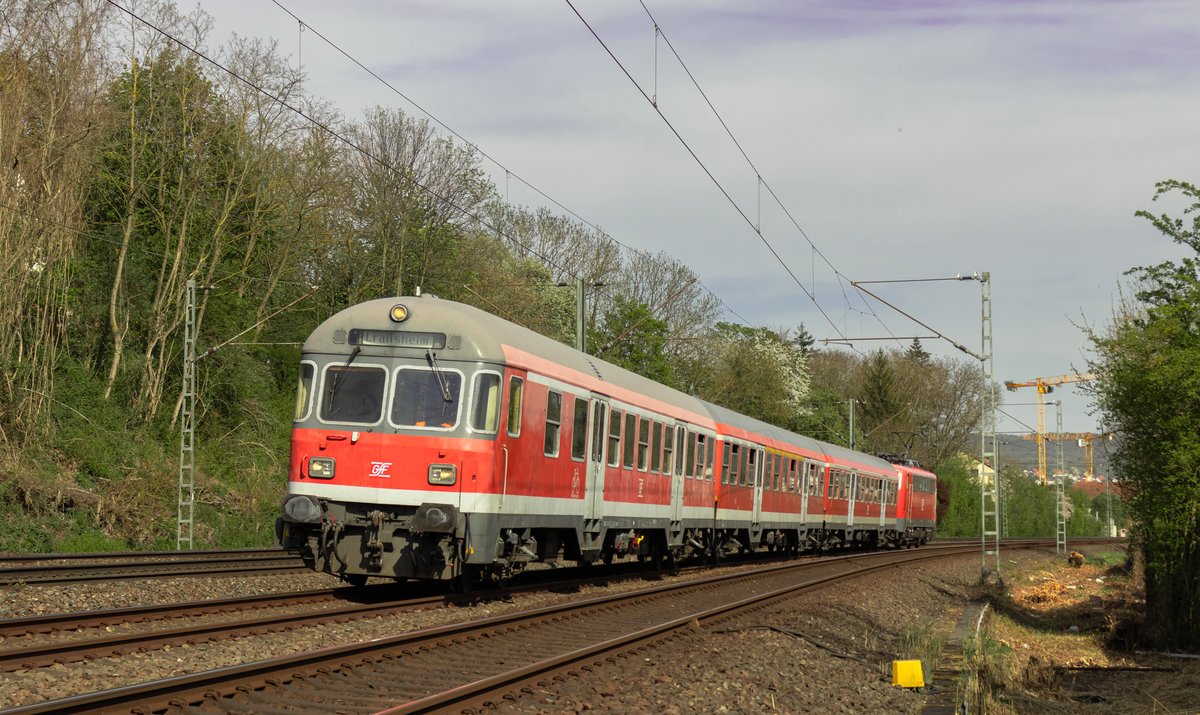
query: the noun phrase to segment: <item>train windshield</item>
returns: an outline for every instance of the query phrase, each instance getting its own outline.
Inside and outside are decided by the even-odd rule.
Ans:
[[[331,365],[326,369],[320,416],[323,421],[374,424],[378,423],[381,417],[386,373],[383,368],[377,367],[342,365]]]
[[[455,371],[443,369],[401,368],[396,374],[390,422],[398,426],[449,429],[453,428],[458,422],[463,375]]]

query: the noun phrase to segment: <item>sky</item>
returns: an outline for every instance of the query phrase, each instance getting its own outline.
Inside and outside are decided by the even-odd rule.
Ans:
[[[1191,0],[1052,1],[832,0],[727,1],[599,0],[412,1],[204,0],[213,21],[210,46],[237,35],[270,38],[306,73],[304,92],[326,99],[350,118],[377,104],[422,115],[409,99],[499,162],[483,164],[509,202],[545,206],[543,193],[628,246],[678,257],[742,320],[772,327],[805,326],[818,340],[852,338],[858,351],[901,346],[932,332],[850,286],[849,282],[942,278],[990,273],[995,379],[1021,381],[1087,370],[1087,326],[1103,329],[1121,296],[1125,270],[1186,255],[1134,212],[1144,209],[1181,215],[1182,203],[1152,199],[1157,180],[1200,180],[1200,4]],[[981,285],[973,280],[867,284],[867,289],[973,352],[981,351]],[[1066,385],[1050,397],[1062,399],[1063,431],[1098,431],[1099,419],[1083,391]],[[1000,432],[1028,432],[1036,423],[1035,395],[1029,389],[1003,393]],[[389,82],[406,100],[323,42],[318,31]],[[924,339],[928,352],[968,358],[946,340]],[[713,114],[689,76],[689,72],[721,117]]]

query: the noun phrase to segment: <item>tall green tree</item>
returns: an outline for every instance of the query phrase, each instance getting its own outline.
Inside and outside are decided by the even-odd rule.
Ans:
[[[1128,496],[1127,506],[1134,523],[1134,535],[1144,557],[1147,628],[1164,646],[1200,647],[1200,442],[1195,438],[1200,424],[1200,269],[1196,254],[1176,262],[1132,269],[1129,273],[1137,279],[1135,300],[1122,303],[1106,330],[1090,334],[1095,354],[1090,368],[1101,376],[1092,388],[1107,429],[1122,434],[1110,462]],[[1170,240],[1200,254],[1200,188],[1174,179],[1157,184],[1154,200],[1167,196],[1190,203],[1184,214],[1191,220],[1143,211],[1137,212]]]
[[[706,357],[694,373],[695,392],[704,399],[786,429],[796,430],[810,409],[809,396],[811,385],[806,357],[789,331],[747,326],[721,322],[706,340],[701,354]]]
[[[927,364],[931,356],[922,345],[919,338],[914,337],[912,342],[906,352],[905,357],[910,360],[922,364]]]
[[[974,471],[965,459],[956,457],[938,466],[938,533],[944,536],[976,536],[980,534],[981,525],[980,508],[981,491]]]
[[[603,318],[603,324],[596,329],[589,340],[593,354],[605,360],[668,386],[674,386],[676,381],[674,371],[665,351],[668,328],[667,321],[654,317],[648,305],[619,295]]]
[[[862,415],[867,443],[877,450],[907,454],[911,440],[906,438],[901,415],[907,407],[898,383],[892,355],[883,350],[876,350],[869,355],[866,363],[861,395]]]

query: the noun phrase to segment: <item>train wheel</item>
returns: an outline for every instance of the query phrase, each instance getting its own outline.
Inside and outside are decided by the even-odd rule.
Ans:
[[[463,564],[460,572],[453,580],[453,588],[460,593],[469,594],[480,590],[484,584],[484,567],[477,564]]]
[[[668,575],[674,576],[679,574],[679,561],[681,553],[669,548],[666,557],[666,567]]]

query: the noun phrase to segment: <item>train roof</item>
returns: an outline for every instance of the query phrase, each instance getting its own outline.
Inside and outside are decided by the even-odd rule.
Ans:
[[[364,356],[408,354],[421,357],[429,347],[421,341],[444,339],[444,347],[435,347],[439,360],[509,364],[515,359],[536,370],[538,361],[548,363],[556,378],[564,372],[575,373],[581,386],[628,402],[630,393],[673,408],[701,426],[714,427],[719,423],[825,456],[828,461],[855,464],[894,473],[894,465],[882,459],[801,435],[687,394],[590,355],[470,305],[426,295],[415,297],[390,297],[368,301],[343,309],[320,324],[302,345],[302,354],[344,354],[352,343]],[[393,307],[400,305],[407,309],[407,316],[401,323],[390,318]]]
[[[894,465],[882,459],[799,434],[742,414],[713,403],[705,402],[705,405],[713,415],[717,422],[752,433],[764,435],[783,443],[825,456],[826,460],[831,462],[871,467],[887,473],[894,473]]]
[[[516,352],[552,363],[560,374],[564,369],[576,373],[583,381],[603,383],[596,391],[623,400],[618,390],[606,389],[605,385],[636,393],[694,416],[710,418],[710,413],[703,401],[569,346],[470,305],[424,295],[419,297],[394,297],[372,300],[346,308],[325,321],[314,330],[302,347],[303,353],[344,353],[351,330],[368,330],[382,333],[402,331],[415,335],[437,333],[446,335],[446,349],[437,351],[438,359],[444,361],[458,360],[504,364],[511,362]],[[424,355],[425,347],[370,346],[362,348],[362,354],[396,354],[396,350],[411,350],[413,355]],[[392,306],[403,304],[408,310],[408,317],[400,324],[389,318]]]

